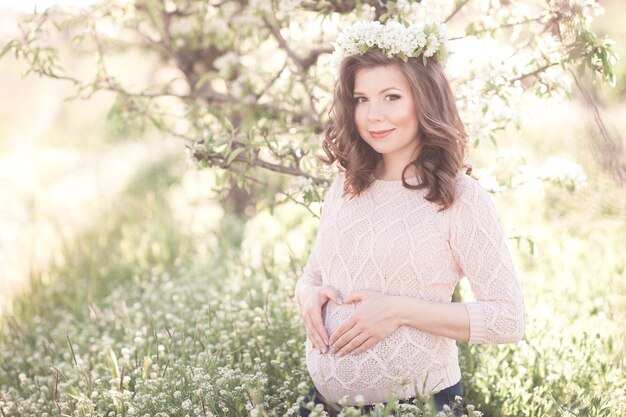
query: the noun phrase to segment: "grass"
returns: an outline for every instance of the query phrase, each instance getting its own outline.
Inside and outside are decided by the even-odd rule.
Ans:
[[[228,227],[215,227],[211,236],[194,235],[189,224],[181,223],[167,195],[181,187],[184,168],[180,159],[163,159],[139,174],[100,222],[63,247],[61,263],[32,275],[29,290],[15,300],[13,315],[5,318],[0,337],[0,407],[5,415],[206,416],[268,415],[283,416],[311,384],[303,358],[304,335],[292,297],[292,286],[306,254],[306,244],[290,261],[277,241],[293,241],[289,226],[308,216],[302,209],[279,208],[272,225],[269,217],[259,216],[247,224],[241,248],[223,246]],[[527,299],[530,321],[525,339],[518,344],[494,346],[459,343],[466,404],[472,404],[487,416],[513,415],[536,416],[597,416],[624,415],[625,385],[622,342],[618,328],[623,318],[623,299],[608,296],[623,280],[624,260],[616,255],[624,232],[619,213],[607,212],[603,204],[589,205],[604,217],[587,225],[581,220],[591,213],[575,209],[578,200],[598,198],[599,189],[579,195],[552,188],[550,203],[533,214],[529,228],[539,250],[533,255],[512,245]],[[264,224],[273,229],[272,239],[258,239]],[[346,407],[344,415],[358,415],[358,409]],[[276,218],[285,219],[285,226],[280,230]],[[311,230],[306,221],[302,230]]]
[[[263,270],[256,272],[244,268],[233,258],[225,260],[218,256],[218,247],[209,248],[213,254],[198,253],[190,232],[177,222],[167,200],[156,198],[179,184],[181,161],[163,160],[139,175],[116,204],[117,212],[108,214],[101,222],[65,246],[62,252],[63,261],[45,273],[50,284],[43,283],[43,272],[32,275],[29,288],[23,296],[16,298],[12,316],[6,318],[0,334],[0,407],[6,415],[157,415],[176,415],[185,411],[195,415],[242,413],[246,405],[261,392],[273,393],[263,400],[267,407],[277,409],[288,401],[304,374],[291,371],[302,366],[296,342],[301,336],[293,308],[286,308],[287,290],[280,291],[277,285],[265,288],[259,284],[266,280]],[[225,275],[248,284],[235,291],[226,284]],[[282,303],[269,298],[269,292],[283,297]]]
[[[89,228],[64,241],[49,266],[34,265],[24,292],[14,298],[11,314],[0,319],[0,416],[283,416],[296,407],[311,384],[304,359],[304,332],[291,294],[311,244],[316,223],[302,207],[278,207],[273,215],[263,210],[244,225],[223,211],[206,190],[211,183],[192,178],[179,157],[161,159],[139,173],[120,196],[104,206]],[[551,154],[560,153],[584,167],[590,186],[571,192],[557,186],[504,192],[493,196],[507,230],[523,239],[508,241],[523,285],[528,314],[525,340],[513,345],[472,345],[458,342],[468,415],[479,409],[485,416],[626,416],[626,371],[624,367],[626,307],[626,194],[599,168],[591,155],[585,114],[560,104],[538,110],[545,118],[528,120],[523,131],[501,135],[500,147],[524,153],[528,164],[541,166]],[[49,144],[82,149],[106,148],[121,128],[94,111],[74,121],[75,109],[85,107],[83,101],[61,109],[60,119],[50,126],[58,97],[42,84],[19,86],[21,100],[7,102],[6,109],[21,108],[23,114],[39,117],[8,117],[0,127],[0,150],[7,151],[14,145],[7,139],[45,135]],[[618,0],[603,2],[613,7],[596,21],[623,39]],[[623,131],[623,104],[615,103],[601,111],[615,132]],[[493,166],[498,151],[485,144],[476,155],[477,166]],[[502,181],[522,163],[503,159],[495,173]],[[603,94],[606,99],[623,99],[624,83]],[[418,407],[407,407],[397,415],[419,415]],[[358,409],[345,407],[344,416],[360,415]],[[43,103],[44,113],[33,111],[33,102]],[[189,192],[209,204],[190,201]],[[624,80],[623,62],[619,64],[618,79]],[[623,41],[615,46],[623,57]],[[467,286],[459,295],[468,299]],[[131,73],[142,80],[145,74]]]
[[[304,333],[293,297],[293,287],[311,246],[316,222],[303,207],[280,206],[272,213],[261,211],[245,225],[223,211],[207,191],[212,182],[191,176],[180,156],[162,158],[138,173],[121,195],[104,207],[91,226],[72,239],[65,239],[51,266],[32,270],[26,291],[15,298],[12,313],[0,321],[0,416],[283,416],[296,409],[311,383],[304,359]],[[458,342],[468,415],[495,416],[626,416],[626,373],[624,367],[626,303],[626,266],[625,262],[626,208],[623,191],[583,152],[585,136],[554,137],[554,141],[579,141],[559,147],[587,173],[589,185],[572,191],[557,185],[503,192],[493,196],[507,230],[526,238],[508,241],[523,285],[528,314],[527,332],[522,342],[510,345],[472,345]],[[559,149],[558,143],[547,145],[539,127],[534,132],[504,137],[501,146],[515,149],[516,141],[524,141],[529,164],[543,164],[546,157],[536,149]],[[427,407],[406,405],[397,409],[397,415],[417,415]],[[485,147],[477,157],[485,167],[499,152]],[[504,160],[507,170],[495,172],[502,182],[517,166]],[[343,416],[360,415],[358,408],[345,407]],[[388,415],[392,410],[377,409],[372,415]],[[468,299],[467,290],[458,294]]]

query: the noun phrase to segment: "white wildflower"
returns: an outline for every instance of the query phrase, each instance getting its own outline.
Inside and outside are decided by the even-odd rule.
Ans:
[[[345,406],[347,403],[348,397],[349,396],[345,395],[338,400],[338,404],[342,406]]]
[[[307,394],[308,392],[308,387],[307,383],[303,382],[300,382],[297,387],[297,392],[301,394]]]

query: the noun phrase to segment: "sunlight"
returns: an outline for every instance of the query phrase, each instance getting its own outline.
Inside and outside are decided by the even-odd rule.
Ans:
[[[32,12],[36,7],[39,12],[43,11],[48,8],[53,6],[72,7],[86,7],[96,2],[96,0],[24,0],[20,1],[10,0],[0,0],[0,9],[11,9],[24,12]]]

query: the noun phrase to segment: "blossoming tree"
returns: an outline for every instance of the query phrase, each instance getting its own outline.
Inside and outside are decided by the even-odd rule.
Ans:
[[[594,0],[559,0],[515,2],[507,0],[483,1],[457,0],[412,2],[275,0],[203,2],[188,0],[104,1],[84,9],[49,9],[26,16],[21,23],[22,36],[7,43],[0,54],[11,53],[29,64],[29,72],[71,83],[77,88],[73,98],[88,98],[97,91],[113,91],[116,99],[109,116],[141,130],[150,124],[166,134],[180,138],[199,167],[215,167],[220,187],[229,191],[235,211],[243,215],[246,206],[273,206],[290,200],[307,206],[320,199],[329,177],[313,155],[319,147],[330,104],[332,84],[332,45],[342,28],[358,20],[397,21],[404,24],[432,19],[446,24],[451,54],[448,66],[471,141],[476,144],[486,139],[495,141],[498,130],[517,123],[516,100],[527,89],[541,96],[566,95],[571,92],[572,81],[586,71],[605,83],[615,84],[612,68],[615,59],[610,40],[600,38],[588,29],[593,15],[602,9]],[[126,85],[109,72],[109,58],[116,53],[136,48],[149,57],[155,72],[167,69],[168,78],[158,78],[137,89]],[[97,61],[97,70],[90,79],[77,77],[61,60],[57,50],[61,43],[69,43],[77,52],[90,53]]]

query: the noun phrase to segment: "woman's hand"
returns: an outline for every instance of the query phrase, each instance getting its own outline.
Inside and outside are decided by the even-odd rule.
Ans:
[[[362,302],[350,317],[336,329],[330,340],[331,354],[333,349],[339,357],[348,354],[359,354],[365,351],[397,330],[400,325],[400,319],[393,314],[394,296],[368,290],[360,290],[353,293],[344,300],[344,304]]]
[[[322,306],[331,300],[338,304],[342,304],[342,302],[339,291],[333,287],[321,285],[306,285],[301,288],[299,293],[298,300],[300,304],[302,319],[304,325],[308,336],[312,343],[314,348],[319,348],[322,353],[328,352],[328,335],[322,320]]]

